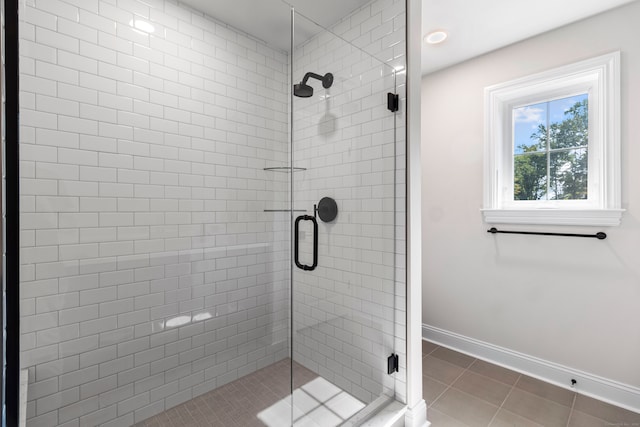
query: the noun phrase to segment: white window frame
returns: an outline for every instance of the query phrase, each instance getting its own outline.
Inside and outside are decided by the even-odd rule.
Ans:
[[[529,76],[485,88],[485,154],[484,177],[484,206],[482,211],[486,223],[600,226],[618,226],[624,211],[621,207],[620,138],[620,51],[600,56]],[[561,200],[513,201],[513,169],[514,159],[513,136],[513,108],[576,95],[583,93],[588,93],[589,134],[588,151],[588,200]]]

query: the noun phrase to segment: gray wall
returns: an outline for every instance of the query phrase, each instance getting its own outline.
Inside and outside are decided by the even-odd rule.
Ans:
[[[640,129],[637,124],[640,113],[640,25],[640,2],[629,5],[521,42],[424,77],[422,90],[423,104],[423,254],[424,266],[423,323],[636,387],[640,387],[640,324],[637,319],[640,296],[640,168]],[[526,236],[490,236],[481,215],[483,167],[483,91],[484,87],[620,49],[622,57],[622,195],[624,214],[621,226],[602,230],[609,235],[606,241]],[[540,227],[529,229],[576,232],[601,230],[577,227]]]

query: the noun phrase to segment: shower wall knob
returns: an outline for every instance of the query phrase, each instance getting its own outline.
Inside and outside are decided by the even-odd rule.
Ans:
[[[314,206],[314,208],[320,218],[324,222],[331,222],[336,218],[338,211],[337,202],[336,204],[335,200],[329,197],[323,197],[318,203],[317,207]]]

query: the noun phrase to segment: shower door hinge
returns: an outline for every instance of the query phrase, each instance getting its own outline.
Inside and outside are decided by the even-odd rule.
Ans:
[[[398,372],[399,363],[397,354],[392,353],[388,358],[387,365],[387,373],[390,375],[394,373],[394,372]]]
[[[398,111],[399,105],[399,98],[398,94],[396,94],[389,92],[387,95],[387,107],[391,112],[395,112]]]

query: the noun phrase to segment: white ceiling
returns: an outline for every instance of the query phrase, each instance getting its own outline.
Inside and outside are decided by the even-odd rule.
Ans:
[[[436,29],[445,29],[450,35],[444,43],[437,45],[422,45],[422,74],[438,70],[513,43],[604,11],[636,0],[423,0],[422,15],[423,35]],[[290,4],[303,15],[309,17],[324,27],[328,27],[371,0],[181,0],[186,4],[267,42],[282,50],[290,50]],[[296,20],[296,44],[319,32],[319,27],[299,16]]]
[[[449,36],[446,41],[438,45],[427,45],[423,43],[422,54],[422,69],[423,75],[516,42],[621,5],[636,0],[447,0],[422,0],[423,35],[438,29],[447,31]]]
[[[222,0],[182,0],[182,2],[215,18],[283,50],[290,51],[290,7],[293,6],[298,13],[310,18],[323,27],[329,27],[371,0],[286,0]],[[296,45],[305,40],[320,30],[314,23],[297,15],[296,20]]]

